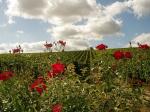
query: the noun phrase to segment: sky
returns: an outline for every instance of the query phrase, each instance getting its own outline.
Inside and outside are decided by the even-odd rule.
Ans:
[[[0,53],[7,53],[11,49],[16,48],[16,46],[21,45],[25,52],[41,52],[45,50],[43,44],[47,41],[51,43],[55,41],[62,40],[67,42],[65,50],[82,50],[86,49],[90,47],[94,47],[97,45],[102,43],[108,45],[109,48],[117,48],[128,47],[130,40],[135,47],[137,42],[144,44],[150,44],[150,0],[0,0]]]

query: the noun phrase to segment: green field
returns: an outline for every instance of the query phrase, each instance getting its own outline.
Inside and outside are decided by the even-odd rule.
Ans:
[[[93,49],[82,51],[71,51],[47,53],[36,53],[18,54],[14,55],[10,54],[0,54],[0,71],[13,70],[15,75],[8,80],[4,81],[0,81],[0,112],[52,112],[52,106],[56,104],[62,104],[62,112],[149,112],[150,108],[150,70],[150,49],[144,50],[137,48],[128,48],[124,49],[110,49],[101,51],[93,50]],[[30,91],[29,87],[34,80],[38,77],[38,75],[43,76],[46,84],[48,88],[40,95],[35,91]],[[65,71],[57,76],[53,78],[47,79],[47,72],[51,70],[51,65],[56,62],[57,59],[60,59],[65,66]],[[113,52],[117,50],[125,51],[129,51],[133,54],[131,59],[124,59],[116,60],[113,56]]]

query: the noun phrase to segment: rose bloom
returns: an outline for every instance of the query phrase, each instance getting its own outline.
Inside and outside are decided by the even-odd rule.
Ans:
[[[5,72],[0,73],[0,80],[4,80],[3,81],[10,79],[13,75],[14,76],[13,72],[9,71],[5,71]]]
[[[59,74],[63,73],[65,69],[65,65],[57,62],[58,63],[53,64],[52,67],[52,72],[55,74]]]
[[[65,65],[59,62],[61,61],[59,60],[58,59],[56,63],[51,65],[52,70],[47,72],[48,77],[51,78],[52,78],[64,72],[65,70]]]
[[[117,59],[118,60],[123,58],[124,57],[124,53],[121,51],[115,51],[113,55],[115,59]]]
[[[43,91],[44,90],[40,87],[36,87],[35,90],[41,95]]]
[[[67,45],[65,44],[67,43],[61,40],[57,41],[63,46]]]
[[[62,112],[62,105],[60,104],[56,104],[52,106],[52,112]]]
[[[31,91],[32,90],[35,90],[41,95],[44,90],[46,90],[47,87],[45,83],[44,84],[44,80],[43,77],[38,77],[30,86]]]
[[[140,49],[149,49],[150,47],[149,45],[145,44],[142,45],[141,43],[139,46]]]
[[[101,50],[106,50],[104,49],[108,48],[108,46],[103,44],[99,44],[101,45],[96,46],[96,49]]]
[[[124,57],[127,58],[132,58],[132,53],[130,52],[124,52]]]

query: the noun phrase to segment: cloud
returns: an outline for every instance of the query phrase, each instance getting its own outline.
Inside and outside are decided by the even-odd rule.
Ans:
[[[139,16],[137,17],[141,17],[145,16],[150,15],[150,0],[130,0],[128,1],[128,5],[131,9],[132,8],[133,11],[135,15]]]
[[[81,40],[83,39],[88,41],[93,40],[99,40],[103,37],[109,35],[116,35],[121,34],[122,21],[118,20],[114,20],[113,18],[107,17],[103,16],[105,17],[102,17],[90,18],[86,24],[82,25],[83,24],[79,25],[63,25],[54,27],[51,29],[46,30],[53,36],[51,37],[55,37],[56,40],[63,39],[65,40],[70,39],[81,39]]]
[[[16,34],[17,32],[16,37],[20,38],[19,37],[24,34],[24,31],[20,30],[17,30],[16,32]]]
[[[123,13],[124,12],[129,10],[129,9],[133,11],[133,13],[139,17],[143,16],[148,15],[150,14],[150,4],[149,0],[125,0],[121,2],[117,1],[109,5],[105,6],[99,3],[99,4],[94,0],[7,0],[7,9],[5,13],[9,18],[8,24],[9,23],[10,24],[15,23],[14,17],[21,17],[27,19],[36,19],[45,21],[53,25],[50,29],[46,31],[49,32],[52,37],[51,41],[62,40],[68,41],[68,48],[66,49],[71,49],[71,47],[74,49],[83,49],[87,48],[88,45],[89,47],[90,40],[99,40],[106,36],[115,35],[122,35],[121,29],[122,27],[123,22],[118,16],[118,15]],[[38,44],[39,47],[37,47],[37,43],[35,44],[26,44],[28,43],[24,44],[25,48],[32,48],[36,50],[36,48],[40,49],[42,47]],[[18,32],[18,34],[23,34],[23,32]],[[31,46],[35,46],[36,47],[31,47]],[[78,41],[80,40],[81,42]]]
[[[97,13],[98,9],[99,10],[95,0],[75,0],[77,1],[69,0],[12,0],[7,0],[7,6],[8,8],[5,13],[10,17],[10,20],[13,17],[21,17],[29,19],[40,19],[54,23],[53,22],[60,24],[61,23],[63,23],[74,22],[80,20],[80,19],[90,15],[91,14]]]
[[[85,50],[89,48],[89,43],[85,40],[80,40],[70,39],[68,40],[67,41],[66,48],[64,48],[68,51],[75,50]]]
[[[146,44],[150,45],[150,33],[143,33],[139,35],[138,35],[131,40],[132,45],[133,47],[137,47],[139,45],[136,43]],[[123,47],[129,47],[129,44],[128,44]]]
[[[54,27],[51,29],[49,29],[49,31],[52,35],[52,36],[57,38],[58,39],[62,38],[61,39],[71,38],[76,35],[82,33],[82,31],[80,31],[78,26],[72,25],[65,25],[61,26]]]
[[[4,43],[0,44],[0,51],[5,51],[7,47],[5,46],[8,46]]]
[[[150,33],[143,33],[135,37],[132,41],[136,43],[139,43],[137,42],[144,44],[149,44],[150,46]]]
[[[83,33],[87,35],[87,33],[80,28],[84,28],[85,31],[88,28],[91,33],[90,36],[94,34],[97,38],[99,34],[102,35],[109,35],[117,33],[120,31],[121,25],[119,21],[114,19],[113,16],[119,14],[125,10],[126,10],[127,6],[124,5],[124,2],[116,2],[112,4],[105,7],[100,4],[97,4],[96,0],[74,0],[76,1],[70,0],[20,0],[7,0],[7,4],[8,8],[6,11],[6,15],[10,17],[9,23],[13,23],[13,17],[21,17],[29,19],[41,19],[45,21],[49,21],[51,23],[56,25],[55,28],[51,29],[51,32],[52,30],[54,36],[58,36],[58,34],[62,35],[63,36],[67,36],[70,38],[71,35],[80,34],[78,33],[84,34]],[[83,20],[87,20],[87,21],[83,27],[79,26],[78,27],[73,23],[81,22],[81,25]],[[67,26],[69,23],[69,27]],[[65,28],[67,28],[66,32]],[[108,29],[106,28],[111,27]],[[96,23],[98,22],[99,24]],[[96,31],[94,32],[91,31]]]
[[[20,30],[18,30],[17,33],[20,34],[24,34],[24,31]]]
[[[44,46],[45,42],[46,41],[40,41],[38,42],[34,42],[30,43],[26,42],[22,43],[8,43],[10,44],[2,43],[0,45],[0,53],[8,53],[8,51],[15,48],[19,45],[21,45],[21,46],[25,53],[41,52],[44,52],[46,50]],[[71,40],[67,40],[67,44],[65,50],[69,51],[74,50],[84,50],[88,48],[89,47],[89,43],[83,40],[84,41],[79,40],[75,40],[69,39]]]
[[[44,46],[42,45],[46,42],[42,41],[39,41],[41,42],[26,43],[28,42],[20,43],[10,43],[8,44],[4,43],[0,44],[0,53],[8,53],[8,51],[15,48],[19,45],[21,45],[22,49],[23,47],[24,52],[28,53],[29,52],[43,52],[44,50]]]
[[[18,17],[31,18],[29,19],[34,18],[36,18],[34,17],[39,18],[41,17],[39,16],[43,16],[45,7],[47,6],[47,2],[44,0],[7,0],[7,6],[8,8],[5,13],[10,17],[14,17],[12,16],[16,17],[14,16]]]
[[[148,0],[133,0],[123,1],[121,2],[117,1],[109,5],[105,6],[99,3],[99,4],[95,1],[97,0],[7,0],[7,9],[5,12],[6,14],[9,18],[9,24],[14,23],[13,17],[22,17],[28,19],[41,19],[45,21],[47,21],[53,24],[59,25],[62,24],[70,24],[75,23],[84,19],[88,19],[92,17],[102,16],[109,16],[113,18],[115,16],[122,13],[123,12],[130,9],[131,8],[136,15],[140,16],[149,15],[150,13],[150,1]]]
[[[10,15],[8,22],[8,24],[14,24],[15,22]]]
[[[38,42],[30,43],[25,42],[21,44],[21,45],[25,52],[43,52],[44,50],[44,46],[42,45],[46,42],[43,41]]]
[[[112,4],[105,7],[104,13],[107,15],[112,16],[110,17],[115,16],[121,14],[123,12],[128,10],[128,7],[127,2],[121,2],[117,1],[113,3]]]
[[[87,25],[87,27],[89,31],[90,32],[94,34],[100,36],[98,37],[102,36],[111,35],[120,33],[121,28],[122,24],[122,21],[116,19],[116,20],[112,18],[105,16],[103,17],[99,17],[90,19]]]
[[[115,16],[122,13],[122,12],[129,11],[131,8],[131,10],[137,17],[141,17],[150,15],[150,0],[126,0],[125,2],[125,0],[122,2],[117,1],[113,3],[110,5],[106,6],[104,12],[109,15],[111,16]]]
[[[121,2],[116,2],[110,5],[105,7],[100,4],[97,4],[96,0],[74,0],[76,1],[70,0],[19,0],[7,0],[7,4],[8,8],[6,11],[6,16],[7,14],[10,18],[10,23],[13,23],[13,17],[21,17],[29,19],[41,19],[45,21],[49,21],[51,23],[55,25],[55,26],[48,30],[48,32],[51,32],[54,38],[58,38],[62,37],[62,39],[67,38],[79,38],[84,37],[89,35],[92,37],[103,37],[107,35],[112,35],[120,33],[121,25],[121,21],[118,20],[113,17],[114,16],[118,14],[119,14],[126,9],[126,6]],[[83,20],[87,20],[83,26],[82,22]],[[82,24],[76,25],[74,24],[78,22]]]
[[[86,25],[77,25],[79,26],[68,24],[70,25],[66,25],[54,27],[52,29],[48,29],[48,32],[51,33],[52,37],[55,37],[56,40],[63,39],[67,40],[68,39],[76,39],[74,40],[79,39],[87,39],[89,34],[89,32],[85,29],[86,27]]]
[[[14,48],[17,44],[18,43],[12,44],[1,43],[0,46],[0,53],[8,53],[8,51],[12,48]]]

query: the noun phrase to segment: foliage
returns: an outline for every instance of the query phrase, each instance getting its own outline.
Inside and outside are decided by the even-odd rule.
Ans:
[[[140,108],[144,105],[142,95],[143,95],[145,85],[149,84],[150,78],[150,68],[149,70],[150,62],[150,51],[146,49],[146,50],[134,48],[128,49],[111,49],[103,51],[95,51],[95,50],[70,52],[34,54],[22,54],[14,55],[6,54],[0,55],[1,71],[12,70],[15,75],[9,79],[4,81],[0,81],[0,110],[7,112],[52,112],[55,105],[59,108],[62,108],[62,112],[135,112],[140,111]],[[30,91],[30,85],[36,80],[38,76],[42,76],[46,85],[46,89],[40,94],[36,91]],[[51,66],[58,60],[58,57],[65,66],[64,72],[60,72],[56,77],[52,78],[48,78],[47,72],[55,69]],[[132,52],[132,58],[125,58],[117,60],[113,57],[113,53],[118,50],[125,52]]]

